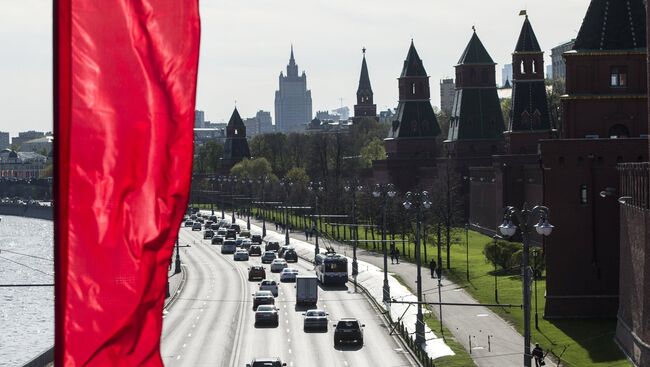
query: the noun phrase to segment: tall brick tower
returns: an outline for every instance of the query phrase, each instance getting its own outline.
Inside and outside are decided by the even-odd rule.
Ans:
[[[226,129],[226,139],[224,147],[224,153],[222,163],[222,168],[229,170],[234,165],[245,158],[250,158],[250,152],[246,137],[246,128],[236,108],[235,108],[232,114]]]
[[[367,49],[363,48],[363,58],[357,94],[357,103],[354,107],[354,117],[353,121],[356,123],[365,117],[377,118],[376,108],[376,104],[373,103],[373,92],[371,86],[365,54]]]

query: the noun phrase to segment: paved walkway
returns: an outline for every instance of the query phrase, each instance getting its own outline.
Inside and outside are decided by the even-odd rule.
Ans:
[[[478,367],[523,366],[523,336],[516,331],[511,325],[487,308],[482,306],[442,306],[443,323],[452,333],[456,339],[471,355]],[[478,304],[466,291],[444,277],[441,282],[441,301],[447,303],[455,303]],[[398,275],[410,289],[414,293],[417,287],[416,282],[417,269],[414,263],[402,261],[398,264],[388,264],[390,274]],[[431,279],[428,267],[422,266],[423,296],[425,301],[438,302],[438,279]],[[362,248],[357,248],[357,260],[371,264],[383,270],[383,256],[366,250]],[[352,246],[329,240],[325,241],[320,240],[321,250],[325,251],[324,244],[333,245],[338,253],[352,257]],[[313,244],[315,239],[305,240],[304,232],[292,232],[290,237]],[[440,318],[439,306],[432,307],[435,316]],[[251,219],[251,224],[262,226],[260,221]],[[274,226],[267,223],[267,234],[271,232]],[[555,366],[547,357],[546,366]]]

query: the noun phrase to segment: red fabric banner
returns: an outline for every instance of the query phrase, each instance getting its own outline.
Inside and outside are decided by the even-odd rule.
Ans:
[[[60,366],[161,366],[160,339],[168,267],[178,231],[187,203],[190,184],[193,149],[193,128],[200,31],[198,0],[56,0],[54,24],[55,182],[55,264],[56,268],[55,305],[55,365]]]

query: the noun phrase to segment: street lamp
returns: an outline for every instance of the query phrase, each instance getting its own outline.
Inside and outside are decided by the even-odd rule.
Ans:
[[[319,205],[319,193],[325,189],[320,181],[318,182],[310,182],[308,187],[310,191],[314,193],[315,199],[315,214],[313,217],[313,228],[315,232],[315,252],[314,256],[318,255],[320,251],[319,246],[319,239],[318,220],[320,220]]]
[[[357,256],[356,252],[358,244],[358,230],[356,220],[356,192],[363,190],[363,186],[355,182],[350,182],[344,186],[344,190],[351,193],[353,201],[352,210],[352,228],[354,228],[353,255],[352,269],[352,273],[354,280],[355,290],[355,294],[357,291],[357,283],[358,267]]]
[[[530,309],[530,277],[532,271],[529,266],[529,242],[530,228],[529,219],[537,214],[539,217],[539,222],[533,226],[539,235],[547,236],[551,234],[554,226],[550,224],[548,220],[550,211],[546,206],[536,206],[530,210],[524,205],[523,209],[519,210],[511,206],[505,208],[503,223],[498,227],[502,234],[507,237],[512,237],[519,228],[523,239],[522,271],[523,279],[523,285],[524,327],[524,367],[531,367],[531,357],[530,346],[531,340],[530,317],[531,310]],[[512,220],[513,215],[518,221],[517,227]]]
[[[234,188],[238,180],[236,176],[229,176],[227,180],[228,181],[230,185],[231,191],[232,219],[232,220],[233,225],[236,221],[235,211],[234,198]]]
[[[221,219],[225,219],[225,213],[224,209],[225,205],[225,200],[223,200],[224,195],[223,194],[223,185],[227,180],[228,179],[224,176],[219,176],[217,179],[219,183],[220,187],[220,194],[222,198],[221,213]]]
[[[467,223],[465,224],[466,244],[466,278],[468,282],[470,281],[469,266],[469,244],[468,239],[469,223]]]
[[[179,246],[179,240],[177,236],[176,243],[176,249],[175,268],[174,273],[177,274],[181,272],[181,263],[180,256],[179,251],[180,253]]]
[[[264,206],[266,205],[265,200],[265,187],[266,183],[270,182],[268,176],[263,176],[258,179],[258,183],[261,184],[262,188],[262,205]],[[266,237],[266,233],[265,214],[263,210],[262,215],[262,238]]]
[[[247,192],[249,196],[248,195],[247,216],[247,230],[251,231],[250,230],[250,220],[252,201],[252,185],[254,181],[251,179],[244,179],[242,182],[245,184],[247,184],[248,192]]]
[[[284,217],[285,221],[285,245],[289,245],[290,241],[289,234],[289,226],[288,207],[290,194],[290,190],[293,183],[289,178],[285,177],[281,180],[280,185],[284,188],[286,195],[285,208],[285,213]]]
[[[421,349],[425,342],[424,325],[422,310],[422,289],[421,266],[420,233],[422,210],[425,209],[429,209],[432,205],[429,194],[426,190],[421,192],[407,192],[403,206],[406,210],[410,210],[412,207],[416,212],[416,247],[415,251],[417,271],[417,295],[418,303],[417,308],[416,331],[416,343]]]
[[[376,184],[372,194],[376,198],[382,198],[382,247],[384,264],[383,265],[384,274],[383,289],[383,302],[390,302],[390,289],[387,274],[387,264],[386,227],[386,214],[388,207],[388,198],[393,198],[397,195],[393,184]]]

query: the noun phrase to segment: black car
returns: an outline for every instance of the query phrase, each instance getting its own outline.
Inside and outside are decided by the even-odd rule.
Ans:
[[[275,303],[275,299],[271,291],[263,290],[262,291],[258,291],[253,294],[253,310],[257,310],[257,306],[262,305],[269,304],[274,305]]]
[[[251,240],[253,243],[261,245],[262,243],[262,236],[258,234],[254,234],[251,236]]]
[[[214,232],[210,229],[206,230],[205,230],[203,239],[212,239],[214,236]]]
[[[219,229],[219,225],[214,223],[213,223],[210,228],[214,231],[217,231]]]
[[[354,343],[359,346],[363,346],[363,328],[365,325],[360,324],[357,319],[351,318],[344,318],[334,325],[335,329],[334,334],[334,346],[337,347],[343,343]]]
[[[258,280],[262,280],[266,278],[266,275],[264,267],[260,266],[253,266],[249,268],[248,279],[250,281]]]
[[[237,232],[233,229],[228,229],[225,238],[228,239],[236,239],[237,235],[236,237]]]
[[[184,224],[185,227],[192,227],[194,223],[193,220],[187,220]]]
[[[214,245],[219,245],[223,244],[224,238],[225,237],[219,236],[214,236],[213,238],[212,236],[211,244]]]
[[[271,241],[267,243],[265,247],[265,251],[278,251],[280,248],[279,242],[273,241]]]
[[[251,245],[249,249],[249,256],[261,256],[262,252],[261,247],[258,245]]]
[[[246,364],[246,367],[279,367],[286,366],[286,363],[282,363],[280,359],[278,358],[256,358],[250,363]]]
[[[209,217],[210,221],[215,222],[219,221],[218,220],[216,215],[212,215]]]
[[[295,250],[293,249],[289,249],[284,252],[283,257],[286,261],[287,263],[294,262],[298,262],[298,256]]]
[[[239,225],[237,224],[231,224],[230,227],[230,229],[233,229],[237,232],[235,233],[240,233],[241,229]]]

